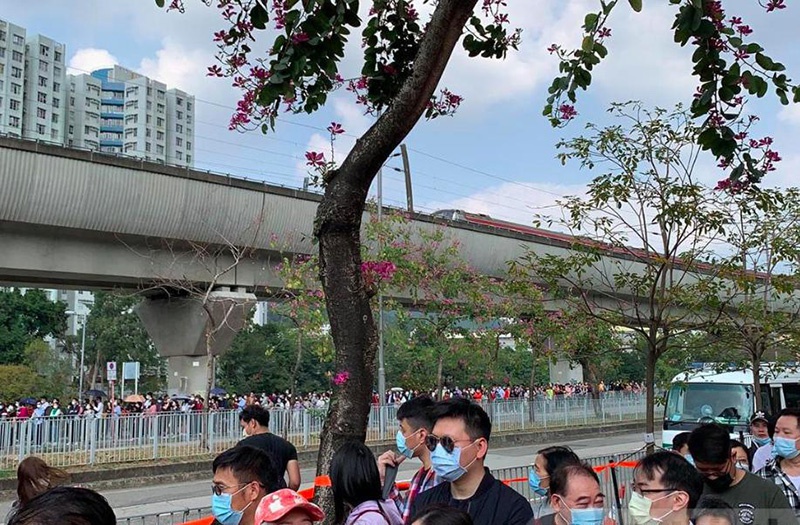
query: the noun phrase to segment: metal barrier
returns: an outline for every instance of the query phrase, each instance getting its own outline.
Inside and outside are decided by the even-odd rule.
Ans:
[[[177,525],[187,521],[212,515],[210,507],[201,508],[155,514],[121,518],[117,520],[117,525]],[[588,457],[582,459],[594,467],[600,479],[602,489],[607,498],[607,509],[614,508],[613,494],[614,489],[608,465],[626,461],[636,462],[644,456],[644,450],[639,450],[632,454],[618,454]],[[517,466],[492,470],[492,475],[498,479],[507,481],[509,486],[537,506],[542,498],[531,493],[528,483],[528,473],[530,465]],[[629,488],[633,481],[633,468],[618,468],[616,472],[622,507],[626,507],[630,492]]]
[[[217,453],[230,447],[242,438],[237,409],[204,413],[198,412],[125,415],[117,417],[49,417],[0,421],[0,469],[15,469],[18,462],[28,455],[37,455],[53,466],[61,467],[193,457]],[[575,426],[597,425],[641,419],[645,414],[645,398],[644,394],[610,393],[595,399],[585,396],[507,400],[481,403],[491,418],[494,432],[519,431]],[[298,448],[317,448],[327,409],[271,410],[270,428],[277,434],[283,435]],[[377,442],[394,439],[396,431],[396,405],[371,407],[366,442]]]

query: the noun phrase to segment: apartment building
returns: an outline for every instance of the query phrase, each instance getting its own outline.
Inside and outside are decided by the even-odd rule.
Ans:
[[[45,36],[36,35],[27,39],[25,47],[23,114],[22,133],[23,138],[64,144],[67,106],[65,99],[66,86],[65,46]]]
[[[25,51],[26,29],[0,19],[0,133],[18,137],[22,137],[23,119],[24,89]]]

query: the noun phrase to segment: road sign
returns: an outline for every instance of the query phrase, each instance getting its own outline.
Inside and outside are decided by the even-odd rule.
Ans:
[[[117,381],[117,366],[116,362],[107,362],[106,370],[107,372],[107,381]]]
[[[135,380],[139,379],[140,375],[140,362],[123,362],[123,370],[122,372],[123,380]]]

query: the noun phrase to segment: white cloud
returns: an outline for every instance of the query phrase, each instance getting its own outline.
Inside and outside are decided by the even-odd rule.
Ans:
[[[76,51],[69,61],[68,68],[68,73],[73,75],[86,74],[98,69],[112,67],[120,62],[108,50],[93,48],[84,48]]]
[[[170,87],[175,87],[192,93],[207,89],[209,82],[203,75],[209,65],[213,63],[213,57],[206,51],[189,47],[168,37],[162,41],[162,48],[157,51],[154,58],[143,58],[137,70],[143,74],[166,84]]]
[[[788,106],[782,107],[781,111],[778,114],[778,120],[780,121],[789,123],[795,125],[800,125],[800,104],[789,104]]]

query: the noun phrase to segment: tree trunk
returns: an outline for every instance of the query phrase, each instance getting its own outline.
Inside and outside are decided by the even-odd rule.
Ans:
[[[200,414],[201,418],[201,446],[211,453],[210,446],[209,433],[210,429],[209,421],[210,407],[211,391],[214,385],[214,363],[213,346],[214,334],[211,329],[206,328],[207,376],[206,380],[205,397],[203,404],[203,409]]]
[[[443,352],[440,352],[438,357],[437,372],[437,390],[436,388],[437,396],[437,401],[441,401],[443,398],[443,360],[444,356]]]
[[[586,380],[592,387],[591,397],[595,416],[599,418],[602,417],[602,407],[600,401],[600,397],[598,376],[596,364],[586,356],[578,361],[586,373]]]
[[[291,429],[292,421],[294,415],[294,400],[298,375],[301,364],[302,354],[302,333],[299,325],[295,319],[295,323],[297,327],[297,352],[295,365],[293,369],[290,381],[289,408],[290,407],[289,415],[286,419],[286,423],[283,430],[283,437],[288,440]]]
[[[414,74],[405,81],[386,112],[377,121],[356,143],[339,168],[327,173],[324,178],[325,192],[317,211],[314,230],[320,248],[320,272],[336,355],[335,362],[337,377],[344,379],[334,386],[328,414],[320,438],[317,474],[328,474],[331,459],[341,444],[350,439],[365,440],[374,374],[374,361],[377,349],[377,333],[370,305],[370,297],[362,281],[360,230],[367,194],[378,171],[389,156],[407,136],[427,108],[456,45],[461,38],[464,26],[474,10],[477,0],[439,0],[423,37],[413,65]],[[328,488],[318,490],[318,501],[327,513],[326,524],[333,523],[332,491]]]
[[[529,407],[528,412],[529,422],[534,423],[535,421],[535,407],[534,409],[535,402],[534,391],[536,384],[536,370],[538,362],[537,349],[532,347],[531,354],[531,371],[529,379]]]
[[[645,432],[654,436],[655,420],[655,402],[654,398],[655,392],[655,368],[657,361],[657,350],[651,347],[647,349],[646,364],[646,376],[645,380],[646,396],[646,427]],[[646,449],[648,455],[655,452],[655,443],[648,443]]]
[[[762,402],[761,389],[760,370],[761,360],[764,349],[761,344],[757,344],[756,348],[754,348],[751,356],[753,369],[753,382],[754,392],[756,411],[762,411]]]

